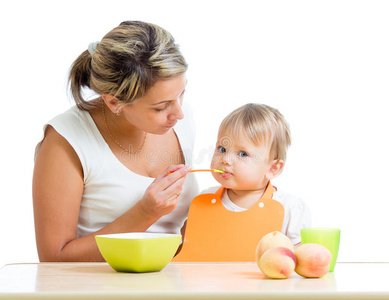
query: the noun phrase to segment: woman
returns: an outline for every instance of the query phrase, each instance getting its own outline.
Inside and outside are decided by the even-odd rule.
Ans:
[[[34,217],[38,253],[40,261],[104,261],[96,245],[94,235],[101,234],[142,231],[179,233],[186,217],[190,200],[197,194],[197,184],[192,176],[187,177],[194,140],[194,133],[191,115],[183,101],[186,82],[185,74],[187,65],[171,35],[163,29],[155,25],[142,22],[124,22],[111,31],[98,43],[93,43],[76,59],[71,68],[69,78],[70,89],[77,105],[51,120],[44,128],[44,138],[38,145],[36,150],[33,186]],[[90,101],[84,100],[84,88],[88,88],[100,96]]]

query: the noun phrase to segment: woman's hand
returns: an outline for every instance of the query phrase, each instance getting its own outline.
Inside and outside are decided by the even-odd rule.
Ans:
[[[174,210],[177,205],[180,194],[187,175],[191,169],[190,167],[183,165],[174,165],[168,167],[163,173],[158,176],[148,188],[140,202],[142,208],[145,214],[158,217],[168,214]]]

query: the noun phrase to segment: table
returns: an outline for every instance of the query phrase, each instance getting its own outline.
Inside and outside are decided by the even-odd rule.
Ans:
[[[261,273],[255,263],[170,263],[161,272],[145,273],[121,273],[114,271],[107,263],[41,263],[37,264],[9,264],[0,269],[0,299],[152,299],[300,299],[389,299],[389,263],[338,263],[334,271],[321,278],[313,279],[304,278],[294,273],[287,279],[270,279]]]

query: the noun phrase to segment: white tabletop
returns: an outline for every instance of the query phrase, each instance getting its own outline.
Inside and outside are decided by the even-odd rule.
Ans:
[[[389,263],[338,263],[333,273],[329,273],[322,278],[314,279],[303,278],[294,273],[287,279],[279,280],[269,279],[261,273],[255,263],[171,263],[160,272],[138,274],[134,273],[121,273],[114,271],[107,263],[42,263],[38,264],[12,264],[4,266],[0,271],[0,299],[206,299],[314,299],[389,299]]]

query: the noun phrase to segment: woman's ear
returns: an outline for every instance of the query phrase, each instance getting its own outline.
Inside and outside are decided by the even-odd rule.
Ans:
[[[110,94],[103,94],[102,97],[103,100],[107,106],[113,113],[118,115],[120,111],[123,106],[122,102],[114,96]]]
[[[284,166],[284,161],[282,160],[274,160],[269,164],[269,168],[267,174],[266,172],[266,177],[268,180],[272,180],[273,179],[278,175],[280,174]]]

